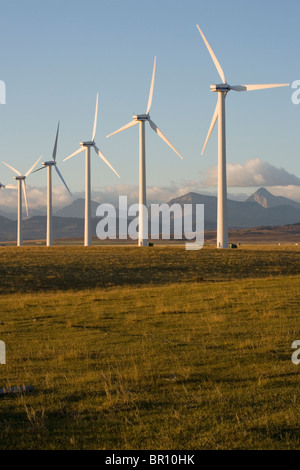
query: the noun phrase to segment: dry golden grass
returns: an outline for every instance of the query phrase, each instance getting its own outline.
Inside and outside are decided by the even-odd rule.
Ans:
[[[77,290],[100,287],[150,285],[164,285],[176,282],[219,282],[225,280],[236,280],[244,278],[262,278],[278,276],[294,275],[300,273],[300,246],[254,247],[244,247],[237,250],[217,250],[213,248],[207,248],[197,251],[186,251],[184,246],[146,248],[138,250],[137,247],[108,246],[84,247],[64,247],[23,247],[21,250],[15,247],[7,247],[0,249],[0,293],[15,292],[31,292],[59,290]]]
[[[285,449],[300,449],[298,367],[291,363],[291,342],[300,338],[299,323],[299,252],[297,248],[249,249],[221,252],[210,248],[191,254],[180,248],[157,248],[146,250],[134,248],[63,248],[44,248],[6,249],[1,252],[2,285],[0,299],[0,338],[7,344],[7,366],[0,366],[0,387],[32,384],[36,390],[30,394],[0,397],[0,449]],[[91,285],[87,286],[83,276],[88,276]]]

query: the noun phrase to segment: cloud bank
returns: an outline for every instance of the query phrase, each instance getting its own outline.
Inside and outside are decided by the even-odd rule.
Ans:
[[[247,188],[246,192],[228,194],[229,199],[244,200],[249,196],[249,188],[257,188],[263,186],[273,194],[279,196],[283,196],[300,202],[300,178],[287,172],[285,169],[276,167],[257,158],[245,162],[244,164],[232,163],[227,163],[227,170],[228,186],[234,188]],[[217,166],[209,168],[198,180],[175,182],[163,187],[153,186],[147,186],[147,204],[167,202],[190,192],[196,192],[208,195],[216,195],[217,185]],[[138,202],[139,189],[138,185],[120,184],[119,185],[103,187],[92,191],[92,199],[97,202],[118,205],[118,199],[120,195],[127,195],[129,205]],[[46,212],[47,187],[35,187],[27,186],[29,210]],[[69,205],[76,199],[84,197],[84,192],[74,192],[72,199],[63,186],[53,186],[53,207],[54,211]],[[0,209],[6,212],[17,212],[17,190],[0,189]]]
[[[265,187],[300,186],[300,178],[288,172],[282,168],[278,168],[257,158],[255,159],[247,160],[244,164],[232,163],[227,163],[227,175],[228,187],[243,187],[248,188],[252,187],[254,188],[263,186]],[[212,187],[217,185],[217,166],[209,168],[203,176],[202,184],[206,187]]]

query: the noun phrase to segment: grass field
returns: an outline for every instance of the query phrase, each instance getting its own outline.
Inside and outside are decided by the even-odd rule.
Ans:
[[[22,395],[0,395],[0,449],[259,449],[300,449],[299,408],[300,397],[299,380],[300,367],[291,364],[292,342],[300,338],[299,308],[300,302],[300,247],[266,246],[223,251],[210,248],[188,253],[183,247],[159,247],[140,249],[136,247],[54,247],[48,250],[44,247],[0,248],[0,340],[5,341],[7,349],[7,365],[0,365],[0,387],[34,385],[34,392]]]

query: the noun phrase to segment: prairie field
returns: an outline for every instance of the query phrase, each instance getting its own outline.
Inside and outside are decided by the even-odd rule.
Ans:
[[[127,246],[98,246],[86,248],[75,246],[0,248],[0,339],[6,343],[6,365],[0,365],[0,388],[28,385],[35,387],[31,393],[0,395],[0,449],[84,449],[117,450],[286,449],[300,449],[300,367],[292,363],[292,343],[300,338],[300,246],[265,246],[243,247],[236,250],[219,250],[209,247],[196,251],[186,251],[183,246],[158,246],[146,248]]]

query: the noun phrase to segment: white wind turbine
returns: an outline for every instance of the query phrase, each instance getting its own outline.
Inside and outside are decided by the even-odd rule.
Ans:
[[[25,181],[28,175],[33,171],[35,167],[41,159],[43,157],[39,157],[39,158],[29,170],[23,175],[17,170],[5,162],[1,162],[11,169],[17,176],[14,177],[15,180],[18,181],[18,212],[17,235],[17,246],[23,246],[22,231],[22,186],[23,188],[24,196],[27,216],[28,218],[28,205],[26,185]]]
[[[146,172],[145,149],[145,122],[149,122],[150,126],[161,138],[164,141],[178,154],[181,159],[183,158],[179,153],[151,119],[149,113],[151,108],[153,95],[156,64],[156,57],[155,57],[151,84],[146,114],[134,115],[131,122],[107,136],[108,137],[123,131],[138,124],[139,124],[139,205],[145,207],[147,206],[146,191]],[[143,220],[143,213],[141,209],[139,212],[139,235],[138,246],[147,246],[148,238],[148,227],[144,227]]]
[[[0,182],[0,189],[17,189],[17,187],[13,185],[5,185]]]
[[[218,101],[202,152],[203,154],[216,122],[219,118],[218,125],[218,204],[217,227],[217,248],[228,248],[228,233],[227,210],[227,189],[226,166],[226,139],[225,116],[225,98],[230,90],[241,92],[288,86],[289,84],[238,85],[234,86],[229,85],[226,81],[224,73],[213,51],[199,26],[197,25],[199,31],[221,78],[223,84],[215,84],[210,86],[211,92],[218,92]]]
[[[54,167],[57,174],[66,188],[70,195],[72,195],[64,179],[57,166],[56,157],[59,131],[59,127],[60,123],[58,123],[56,137],[52,156],[52,160],[43,162],[42,165],[44,166],[34,171],[36,172],[41,170],[47,168],[47,227],[46,246],[53,246],[52,223],[52,167]]]
[[[116,171],[109,162],[97,146],[94,139],[95,137],[97,125],[98,105],[98,95],[97,93],[96,104],[93,132],[91,141],[80,142],[81,148],[76,151],[68,157],[63,160],[65,161],[86,150],[85,169],[85,218],[84,241],[84,245],[89,247],[92,243],[91,222],[91,182],[90,159],[90,149],[93,148],[98,155],[111,169],[118,177],[120,177]]]

